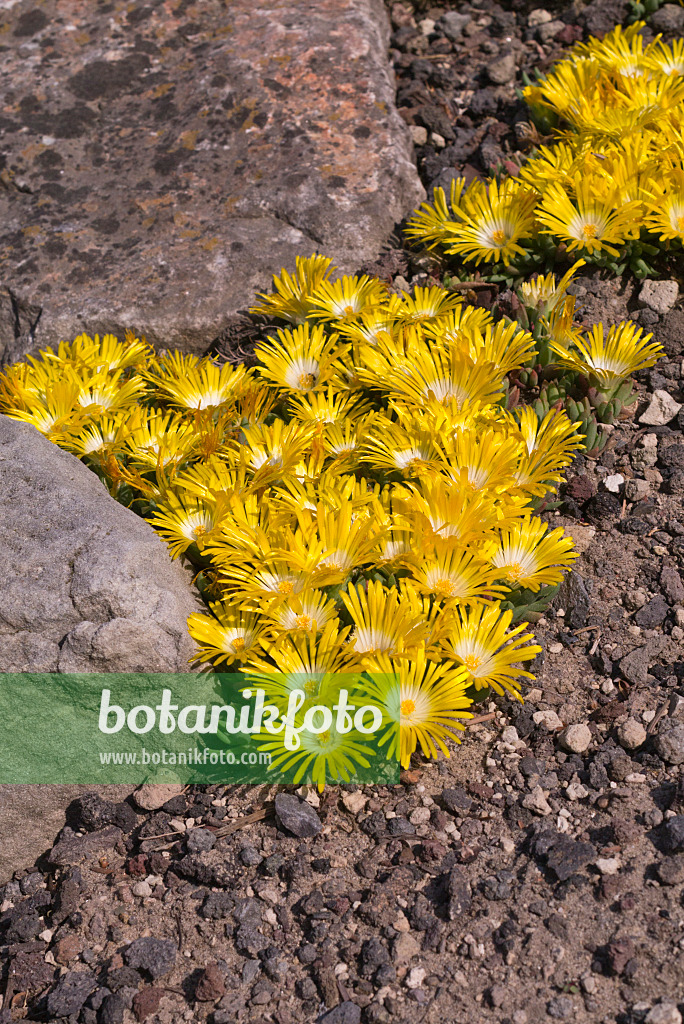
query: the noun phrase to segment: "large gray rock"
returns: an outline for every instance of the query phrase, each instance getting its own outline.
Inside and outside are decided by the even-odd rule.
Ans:
[[[151,342],[201,351],[218,338],[282,266],[293,267],[296,255],[325,250],[347,272],[376,257],[397,222],[423,198],[408,129],[395,109],[393,75],[387,59],[389,24],[382,0],[205,0],[200,4],[168,4],[153,0],[114,0],[104,5],[85,0],[21,0],[0,7],[0,90],[2,94],[0,176],[0,361],[84,332],[144,333]]]
[[[33,428],[0,415],[0,672],[186,671],[192,648],[185,621],[196,606],[189,582],[178,563],[172,563],[163,544],[143,520],[111,499],[96,476],[75,458],[53,445]],[[95,789],[111,799],[122,799],[135,787],[49,786],[0,786],[0,883],[14,871],[32,864],[51,844],[64,824],[66,807],[78,794]]]
[[[147,523],[111,498],[96,475],[73,456],[56,447],[31,426],[0,415],[0,672],[186,672],[193,645],[186,628],[187,617],[197,606],[188,578],[178,562],[172,562],[162,542]]]

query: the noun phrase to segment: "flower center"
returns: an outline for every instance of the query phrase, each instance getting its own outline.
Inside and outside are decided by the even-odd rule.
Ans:
[[[677,225],[677,230],[680,232],[684,232],[684,213],[683,215],[678,216],[676,221]]]
[[[277,585],[277,590],[280,594],[287,595],[291,594],[294,590],[294,586],[292,582],[288,580],[281,580]]]
[[[597,237],[597,225],[589,223],[583,226],[582,233],[585,239],[591,239]]]
[[[506,235],[504,231],[500,229],[497,229],[492,232],[492,240],[496,246],[501,246],[505,244],[506,240]]]
[[[233,649],[237,651],[244,650],[245,646],[245,637],[236,637],[231,641],[231,645]]]
[[[435,594],[445,597],[450,597],[455,596],[456,588],[453,582],[449,579],[440,579],[435,584],[433,589]]]
[[[307,630],[312,628],[312,620],[310,616],[306,614],[302,614],[295,617],[295,622],[296,628],[303,629],[307,629]]]
[[[345,306],[343,311],[345,316],[350,316],[354,315],[356,311],[353,306],[349,305],[348,305],[346,306]]]
[[[482,663],[481,658],[474,654],[469,654],[464,658],[465,667],[471,672],[475,672],[479,668]]]
[[[416,711],[416,706],[413,700],[409,699],[406,699],[401,702],[400,709],[401,715],[405,717],[410,717]]]
[[[301,373],[298,378],[298,382],[299,386],[303,389],[310,389],[314,386],[315,382],[315,378],[314,374],[310,373]]]
[[[507,567],[507,573],[510,578],[518,580],[526,574],[524,568],[520,562],[515,562]]]

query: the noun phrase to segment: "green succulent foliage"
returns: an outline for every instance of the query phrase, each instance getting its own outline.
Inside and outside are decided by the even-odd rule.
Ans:
[[[501,607],[505,610],[513,610],[512,623],[517,623],[522,621],[535,622],[542,616],[556,596],[561,584],[541,587],[537,593],[524,588],[510,593],[507,600],[502,603]]]

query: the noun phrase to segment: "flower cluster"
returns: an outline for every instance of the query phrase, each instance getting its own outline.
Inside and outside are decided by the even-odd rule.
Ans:
[[[466,189],[463,178],[453,181],[449,202],[443,190],[437,188],[433,205],[425,202],[409,222],[408,235],[475,264],[503,261],[505,267],[549,246],[561,246],[596,261],[629,256],[633,270],[642,277],[649,271],[643,257],[655,255],[660,248],[681,247],[684,237],[684,39],[666,45],[659,36],[645,47],[640,22],[624,30],[619,26],[600,40],[594,38],[573,48],[568,57],[523,92],[538,124],[551,133],[516,175],[487,183],[475,181]]]
[[[283,272],[256,311],[280,322],[257,347],[255,369],[175,352],[159,355],[138,338],[82,337],[7,369],[0,379],[0,410],[32,425],[97,471],[114,496],[140,511],[168,544],[172,555],[192,561],[207,609],[188,620],[200,664],[224,671],[242,669],[274,690],[300,684],[314,704],[336,673],[372,673],[384,715],[387,751],[406,765],[418,744],[427,756],[447,749],[479,691],[519,696],[525,665],[541,650],[517,612],[559,583],[575,557],[571,540],[533,514],[582,446],[582,435],[564,412],[554,408],[540,418],[531,408],[507,408],[508,376],[537,360],[532,335],[515,322],[506,324],[437,286],[393,295],[379,279],[344,277],[334,282],[328,258],[299,259],[295,275]],[[306,753],[334,777],[341,777],[359,739],[326,731]],[[529,300],[553,315],[568,282],[538,281]],[[612,340],[596,334],[585,354],[598,367]]]

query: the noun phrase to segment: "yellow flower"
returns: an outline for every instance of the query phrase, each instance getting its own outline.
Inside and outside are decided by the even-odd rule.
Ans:
[[[659,237],[661,241],[676,239],[684,242],[684,171],[679,171],[666,175],[663,182],[652,180],[649,187],[650,195],[646,202],[647,212],[645,219],[645,225],[648,230]]]
[[[542,315],[547,316],[565,297],[568,285],[577,271],[586,264],[586,260],[580,259],[574,263],[556,285],[555,275],[550,273],[545,276],[539,274],[528,282],[523,282],[521,286],[521,297],[523,302],[527,307],[535,309]]]
[[[309,632],[320,632],[331,622],[339,623],[336,613],[335,602],[327,599],[321,592],[309,591],[284,598],[275,599],[264,613],[265,619],[278,633]]]
[[[273,275],[273,285],[275,294],[260,294],[261,303],[254,306],[249,312],[279,317],[299,324],[312,312],[311,295],[333,273],[332,261],[327,257],[315,253],[310,258],[296,257],[296,272],[291,276],[285,268],[280,275]]]
[[[202,360],[176,352],[163,358],[156,367],[145,373],[145,377],[168,403],[183,410],[198,410],[213,409],[235,400],[242,388],[249,381],[249,371],[242,365],[236,366],[226,363],[220,367],[210,359]]]
[[[449,293],[446,289],[436,286],[428,288],[416,287],[412,296],[405,292],[391,297],[387,305],[388,316],[394,321],[405,324],[420,323],[441,318],[456,309],[463,301],[462,297],[455,293]]]
[[[473,705],[465,693],[470,678],[465,670],[447,661],[439,665],[427,660],[424,649],[419,648],[410,659],[392,659],[389,655],[378,654],[368,662],[368,700],[382,708],[388,724],[379,741],[381,746],[387,746],[387,758],[397,758],[404,769],[408,768],[411,756],[419,744],[424,756],[436,758],[440,752],[446,757],[451,756],[446,742],[461,742],[458,733],[465,728],[461,721],[472,718],[469,708]]]
[[[478,182],[471,185],[462,198],[460,210],[464,222],[451,232],[452,238],[446,252],[462,255],[466,261],[485,262],[502,260],[507,266],[516,255],[525,255],[526,249],[518,243],[531,237],[535,231],[534,210],[537,194],[520,183],[508,178],[500,187],[493,179],[486,188]]]
[[[211,604],[211,615],[196,613],[191,614],[188,620],[188,631],[199,647],[192,660],[219,666],[227,666],[237,661],[242,662],[253,656],[265,631],[265,627],[253,613],[246,612],[238,605],[225,602]]]
[[[164,504],[150,516],[149,521],[169,546],[171,557],[175,559],[188,550],[194,544],[201,550],[209,537],[219,524],[225,512],[224,502],[196,501],[190,500],[183,502],[173,494],[169,494]]]
[[[373,655],[383,653],[396,656],[412,649],[426,637],[427,629],[420,605],[410,591],[401,592],[396,589],[387,589],[379,582],[370,581],[364,586],[351,587],[340,595],[355,627],[349,642],[352,649],[357,656]]]
[[[454,599],[459,603],[500,598],[505,589],[495,583],[500,578],[485,561],[466,549],[448,544],[445,540],[437,543],[431,551],[419,550],[405,559],[413,582],[419,592],[443,599]]]
[[[495,570],[494,577],[536,592],[543,586],[552,586],[561,582],[565,573],[570,567],[573,559],[579,557],[578,552],[574,551],[572,538],[564,538],[562,527],[547,533],[548,525],[537,519],[526,518],[502,531],[496,551],[489,558]]]
[[[568,242],[568,250],[585,249],[591,254],[605,251],[614,256],[620,255],[617,246],[638,235],[641,204],[637,202],[621,203],[615,192],[597,193],[597,182],[585,178],[574,182],[574,197],[560,184],[551,184],[542,199],[536,215],[543,226],[542,233],[556,236]]]
[[[633,321],[626,321],[610,327],[605,336],[602,322],[595,325],[585,339],[579,337],[575,342],[576,352],[555,343],[550,345],[562,364],[587,376],[593,384],[601,389],[613,388],[638,370],[652,366],[664,353],[659,343],[648,344],[652,337],[651,333],[644,336],[641,328],[637,328]]]
[[[530,673],[516,667],[516,663],[534,659],[541,650],[541,646],[528,644],[534,637],[532,633],[524,633],[527,622],[509,630],[513,611],[501,612],[498,607],[475,604],[467,609],[457,608],[451,634],[444,646],[447,656],[454,657],[466,668],[476,689],[490,687],[502,697],[505,691],[520,700],[518,680],[522,678],[534,678]]]
[[[272,338],[256,347],[254,351],[261,364],[259,370],[262,377],[279,387],[294,392],[311,392],[331,378],[337,361],[347,348],[337,343],[337,334],[328,336],[323,326],[311,326],[307,323],[293,329],[277,330],[278,341]]]
[[[387,287],[377,279],[364,275],[360,277],[351,277],[345,276],[334,282],[324,281],[312,295],[310,316],[322,320],[343,321],[356,320],[363,311],[371,311],[386,300],[388,296]]]

